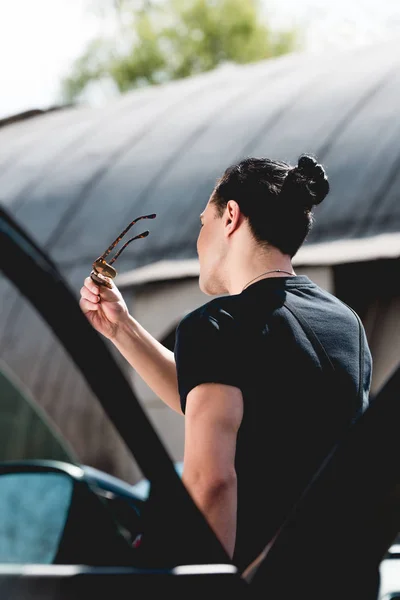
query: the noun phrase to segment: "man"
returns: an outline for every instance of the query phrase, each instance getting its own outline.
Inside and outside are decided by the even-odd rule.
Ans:
[[[291,261],[312,227],[312,208],[328,195],[329,185],[323,168],[310,156],[302,155],[296,168],[277,160],[249,158],[229,168],[218,182],[202,214],[197,246],[200,266],[199,288],[208,295],[217,297],[186,316],[178,326],[174,354],[156,340],[129,314],[118,288],[97,287],[88,277],[81,291],[81,307],[95,328],[111,340],[136,371],[161,399],[173,409],[185,415],[185,439],[183,481],[223,545],[241,572],[254,560],[273,537],[316,470],[335,443],[367,406],[371,377],[371,358],[361,321],[351,309],[313,283],[308,277],[295,275]]]

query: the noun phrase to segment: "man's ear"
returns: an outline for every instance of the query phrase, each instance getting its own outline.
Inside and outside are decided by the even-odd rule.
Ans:
[[[228,233],[230,234],[234,232],[240,223],[241,219],[241,212],[238,203],[234,200],[229,200],[227,203],[225,214],[226,223],[225,224],[229,229]]]

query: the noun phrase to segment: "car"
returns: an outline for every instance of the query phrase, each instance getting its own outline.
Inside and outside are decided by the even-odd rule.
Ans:
[[[69,460],[66,452],[57,460],[2,460],[0,464],[0,598],[82,599],[111,596],[118,599],[142,594],[150,598],[162,595],[184,598],[189,594],[252,599],[291,600],[295,597],[332,600],[394,598],[400,587],[390,583],[385,568],[398,559],[394,542],[400,529],[400,460],[397,447],[397,430],[400,419],[400,369],[396,370],[373,400],[370,407],[326,459],[274,538],[256,561],[240,574],[189,495],[174,464],[141,407],[130,385],[104,342],[84,317],[76,299],[53,262],[2,207],[0,213],[0,260],[3,273],[35,307],[75,362],[146,477],[136,488],[98,470]],[[100,380],[96,367],[100,363],[107,371],[108,377]],[[53,312],[54,302],[61,310]]]
[[[150,482],[146,479],[142,479],[132,486],[132,490],[135,495],[140,499],[145,500],[148,498],[150,490]],[[174,461],[174,467],[179,476],[181,477],[183,472],[183,461]]]

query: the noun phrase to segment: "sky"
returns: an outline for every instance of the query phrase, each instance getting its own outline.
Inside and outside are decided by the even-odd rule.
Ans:
[[[60,102],[60,86],[62,78],[67,75],[74,61],[84,50],[89,41],[100,34],[110,33],[115,25],[111,13],[101,12],[101,5],[111,0],[0,0],[0,119],[31,108],[47,108]],[[364,44],[398,36],[400,49],[400,0],[285,0],[260,0],[266,17],[271,25],[278,28],[297,26],[304,32],[305,49],[310,52],[333,52],[338,49]],[[114,90],[100,90],[85,100],[98,105],[109,100]]]

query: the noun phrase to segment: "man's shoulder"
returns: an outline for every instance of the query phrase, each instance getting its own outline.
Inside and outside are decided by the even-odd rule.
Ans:
[[[200,306],[184,315],[177,328],[185,328],[198,325],[201,326],[206,323],[215,324],[232,321],[233,319],[231,308],[234,304],[232,296],[227,295],[215,298]]]
[[[295,290],[288,290],[294,292],[289,295],[286,301],[287,303],[291,302],[300,306],[304,306],[308,304],[312,307],[318,305],[327,309],[330,313],[335,312],[339,313],[342,315],[348,315],[351,320],[353,320],[356,313],[353,308],[352,308],[332,292],[325,289],[311,281],[312,285],[308,286],[309,295],[305,296],[303,294],[297,295]]]

